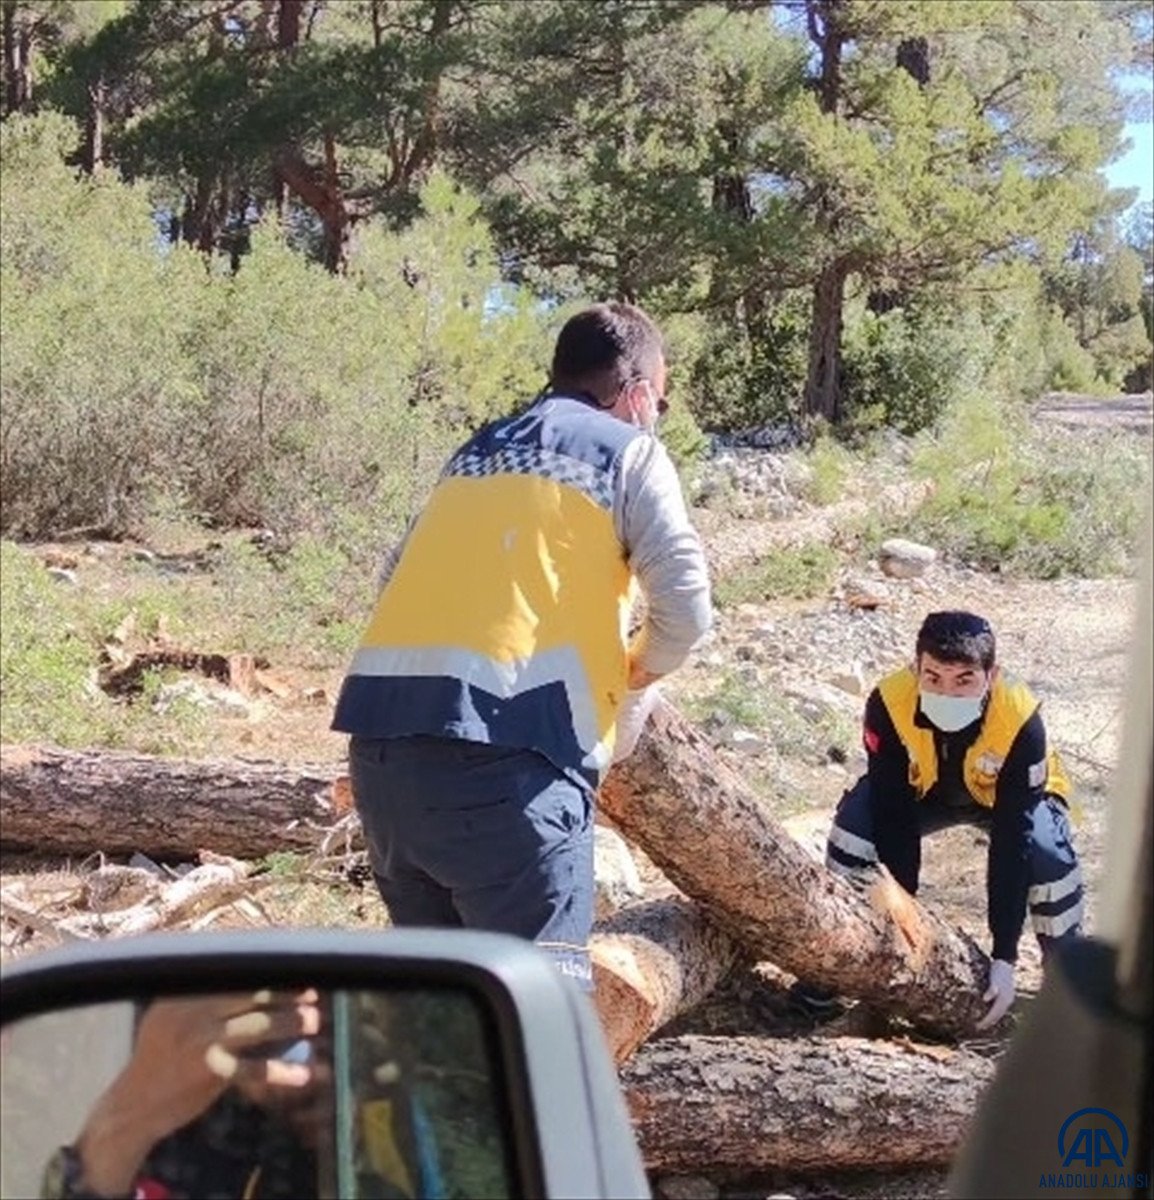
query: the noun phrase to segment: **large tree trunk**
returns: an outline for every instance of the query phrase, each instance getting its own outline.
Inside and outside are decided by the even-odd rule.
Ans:
[[[838,257],[824,266],[813,288],[808,367],[804,396],[804,411],[811,416],[819,416],[834,424],[842,417],[842,368],[841,347],[845,286],[849,271],[847,261]]]
[[[104,150],[104,131],[106,92],[105,80],[102,73],[95,81],[88,84],[84,139],[82,155],[82,169],[89,175],[93,175],[103,166]]]
[[[645,1162],[649,1170],[676,1170],[786,1168],[799,1171],[947,1164],[956,1152],[981,1093],[994,1074],[995,1062],[969,1052],[853,1038],[722,1038],[689,1036],[657,1040],[644,1047],[623,1069],[622,1081]]]
[[[4,3],[2,21],[4,81],[4,114],[29,111],[32,105],[33,89],[33,78],[31,60],[33,44],[32,34],[27,25],[18,20],[17,4]]]
[[[293,768],[270,763],[172,760],[110,751],[85,752],[10,746],[0,748],[0,844],[7,848],[82,855],[96,851],[125,855],[139,850],[159,858],[192,858],[201,847],[249,860],[277,850],[315,850],[321,835],[319,830],[336,820],[331,787],[341,772],[323,767]]]
[[[920,906],[884,873],[865,896],[816,861],[778,823],[739,778],[722,765],[701,736],[669,704],[659,702],[633,755],[611,770],[601,789],[600,806],[624,835],[643,849],[676,887],[705,906],[710,915],[758,959],[773,962],[810,983],[861,998],[884,1013],[904,1016],[925,1028],[954,1036],[971,1030],[985,1009],[979,998],[986,985],[988,960],[972,940]]]
[[[590,944],[596,988],[596,1004],[615,1062],[621,1063],[662,1026],[709,995],[742,957],[737,944],[705,915],[703,910],[685,899],[671,896],[631,905],[598,925]]]
[[[803,403],[805,414],[837,423],[842,415],[841,391],[842,379],[841,343],[845,285],[850,270],[846,258],[836,255],[825,262],[813,286],[808,364]],[[820,73],[816,82],[820,110],[828,117],[837,120],[842,100],[842,55],[849,35],[843,24],[845,8],[844,0],[806,0],[805,8],[809,38],[817,51]],[[822,237],[833,237],[837,227],[836,198],[826,184],[818,190],[815,201],[817,230]]]

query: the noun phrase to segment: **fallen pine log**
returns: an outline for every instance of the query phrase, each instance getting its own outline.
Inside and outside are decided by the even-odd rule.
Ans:
[[[336,821],[340,808],[332,787],[342,773],[337,765],[294,767],[274,763],[181,760],[110,751],[75,751],[23,746],[0,746],[0,843],[7,849],[34,849],[40,852],[130,854],[138,850],[159,858],[193,858],[201,848],[250,860],[275,851],[316,849],[325,828]]]
[[[672,1171],[787,1169],[797,1172],[948,1164],[959,1147],[980,1095],[994,1074],[995,1062],[967,1051],[854,1038],[724,1038],[689,1036],[651,1041],[622,1069],[621,1080],[647,1169]]]
[[[951,1036],[969,1033],[985,1010],[980,998],[987,982],[988,960],[972,939],[919,905],[883,871],[865,895],[816,861],[778,824],[751,790],[719,760],[703,737],[669,703],[658,703],[633,755],[610,770],[599,795],[602,808],[625,836],[642,848],[680,891],[704,905],[709,915],[754,957],[772,962],[811,984],[863,999],[883,1014],[904,1016],[926,1030]]]
[[[705,915],[701,907],[679,897],[671,896],[630,905],[596,927],[590,945],[596,991],[595,1002],[614,1059],[619,1065],[659,1028],[709,995],[742,958],[737,944]]]

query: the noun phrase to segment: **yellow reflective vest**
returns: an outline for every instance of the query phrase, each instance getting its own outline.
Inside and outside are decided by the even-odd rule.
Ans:
[[[628,672],[627,632],[635,581],[615,529],[613,509],[623,451],[639,431],[574,399],[547,400],[483,429],[453,457],[413,530],[394,573],[381,594],[342,687],[332,727],[367,739],[431,735],[536,751],[585,785],[596,787],[611,758]]]
[[[994,806],[999,771],[1021,729],[1039,707],[1039,702],[1025,685],[999,672],[995,678],[977,737],[966,753],[963,765],[963,781],[969,793],[978,804],[988,807]],[[878,689],[895,729],[909,756],[909,780],[919,799],[923,798],[938,780],[938,764],[933,730],[916,724],[919,691],[916,675],[907,667],[893,673],[879,682]],[[1069,801],[1071,786],[1056,751],[1048,746],[1041,782],[1044,791]]]

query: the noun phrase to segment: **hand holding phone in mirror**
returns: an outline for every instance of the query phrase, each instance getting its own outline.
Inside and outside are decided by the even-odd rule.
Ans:
[[[139,1021],[131,1060],[95,1105],[76,1144],[87,1184],[99,1194],[117,1195],[129,1190],[145,1158],[156,1143],[205,1113],[231,1085],[254,1104],[274,1104],[284,1096],[302,1096],[317,1079],[319,1064],[311,1057],[303,1063],[300,1043],[321,1032],[321,1008],[318,992],[311,988],[297,993],[269,992],[161,1000],[150,1004]]]

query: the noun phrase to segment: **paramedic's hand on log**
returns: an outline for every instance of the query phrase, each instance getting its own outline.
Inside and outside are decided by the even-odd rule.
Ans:
[[[153,1145],[202,1115],[232,1085],[253,1102],[264,1103],[282,1093],[306,1090],[316,1074],[313,1065],[264,1056],[269,1046],[309,1038],[320,1032],[321,1013],[317,991],[311,989],[295,994],[265,992],[155,1001],[147,1008],[139,1024],[130,1061],[95,1105],[76,1144],[87,1189],[101,1196],[128,1195]]]
[[[989,1029],[996,1025],[1008,1011],[1015,999],[1015,964],[996,959],[991,962],[987,989],[982,999],[990,1005],[986,1015],[978,1022],[976,1029],[980,1031]]]
[[[640,689],[627,691],[617,719],[617,730],[615,747],[612,762],[617,763],[628,757],[635,748],[645,724],[660,694],[655,684]]]

